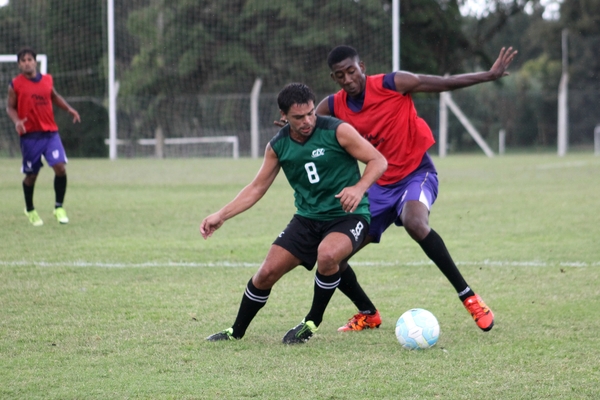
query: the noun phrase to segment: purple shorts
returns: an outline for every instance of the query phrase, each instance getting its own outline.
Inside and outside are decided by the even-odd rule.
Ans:
[[[21,171],[25,174],[37,174],[43,165],[42,154],[50,167],[60,163],[67,163],[67,158],[58,132],[33,132],[20,136],[20,145],[23,158]]]
[[[438,183],[437,174],[429,172],[412,174],[401,181],[392,185],[382,186],[375,184],[368,190],[368,196],[370,204],[371,220],[369,235],[374,243],[379,243],[382,234],[393,222],[398,226],[402,225],[400,217],[404,205],[407,201],[416,200],[426,205],[429,210],[437,198],[438,188]]]

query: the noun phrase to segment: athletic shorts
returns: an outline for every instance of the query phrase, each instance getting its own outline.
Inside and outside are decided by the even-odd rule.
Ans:
[[[20,145],[23,158],[21,171],[25,174],[37,174],[43,165],[42,154],[50,167],[60,163],[67,163],[67,157],[58,132],[33,132],[20,136]]]
[[[323,221],[306,218],[296,214],[285,229],[277,238],[273,243],[285,249],[300,260],[302,265],[309,271],[313,269],[317,261],[318,248],[323,239],[329,234],[335,232],[342,233],[348,236],[351,240],[353,248],[353,252],[357,250],[364,240],[369,230],[369,224],[366,219],[362,216],[352,214],[332,220]]]
[[[371,221],[369,235],[374,243],[379,243],[382,234],[393,222],[398,226],[402,225],[400,217],[404,204],[408,201],[416,200],[426,205],[429,211],[437,197],[438,191],[438,183],[437,174],[428,172],[410,175],[396,184],[383,186],[375,184],[368,190],[368,197],[370,205]]]

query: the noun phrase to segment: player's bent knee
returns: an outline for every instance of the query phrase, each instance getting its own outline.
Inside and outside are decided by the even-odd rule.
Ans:
[[[335,265],[336,267],[351,254],[352,248],[350,244],[347,249],[343,248],[324,248],[320,247],[318,253],[317,257],[317,261],[318,265],[326,266]]]
[[[404,227],[407,232],[414,240],[419,241],[425,238],[429,232],[430,228],[426,222],[421,220],[416,219],[410,220],[410,219],[404,223]]]
[[[284,275],[286,271],[281,271],[274,269],[265,269],[261,268],[253,277],[253,284],[259,289],[264,290],[272,288],[277,281]]]
[[[37,174],[30,174],[26,175],[23,182],[28,186],[34,186],[35,183],[37,178]]]
[[[329,252],[323,253],[320,252],[317,259],[317,269],[321,274],[326,275],[330,275],[337,272],[340,268],[339,265],[342,261],[348,254],[344,253],[343,255],[333,252]]]
[[[64,176],[66,173],[66,168],[64,163],[60,163],[53,166],[54,171],[57,176]]]

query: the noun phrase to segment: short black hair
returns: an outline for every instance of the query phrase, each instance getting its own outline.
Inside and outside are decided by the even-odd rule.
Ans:
[[[19,50],[19,52],[17,54],[17,62],[21,61],[22,57],[23,57],[27,54],[30,54],[33,58],[35,60],[37,55],[35,51],[33,49],[26,47]]]
[[[336,64],[346,59],[351,58],[359,58],[358,52],[353,47],[345,45],[341,45],[334,48],[328,55],[327,62],[330,69]]]
[[[288,113],[291,107],[295,104],[307,104],[311,101],[315,102],[315,96],[311,89],[306,85],[302,83],[290,83],[281,90],[278,95],[277,100],[279,108],[284,114]]]

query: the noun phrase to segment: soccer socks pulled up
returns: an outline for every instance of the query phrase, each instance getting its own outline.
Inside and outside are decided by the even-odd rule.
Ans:
[[[304,321],[312,321],[317,327],[321,324],[325,310],[329,302],[340,282],[340,272],[338,271],[332,275],[326,276],[321,274],[317,271],[315,275],[314,294],[311,308]]]
[[[25,184],[25,182],[22,183],[22,184],[26,206],[27,213],[33,210],[34,210],[33,200],[34,186],[29,186]]]
[[[460,293],[460,297],[461,301],[475,294],[468,286],[462,275],[456,266],[441,237],[432,228],[428,235],[418,243],[426,254],[436,265],[454,287],[457,293]]]
[[[238,312],[236,319],[232,327],[233,329],[232,336],[237,339],[242,338],[251,322],[258,312],[266,303],[270,294],[271,289],[263,290],[257,289],[253,284],[251,279],[250,279],[245,290]]]
[[[67,183],[67,175],[59,176],[55,175],[54,181],[55,199],[55,207],[62,207],[66,191]]]
[[[376,308],[357,280],[355,273],[349,264],[348,264],[346,269],[340,274],[340,282],[337,288],[352,301],[360,312],[366,314],[373,314],[376,312]]]

